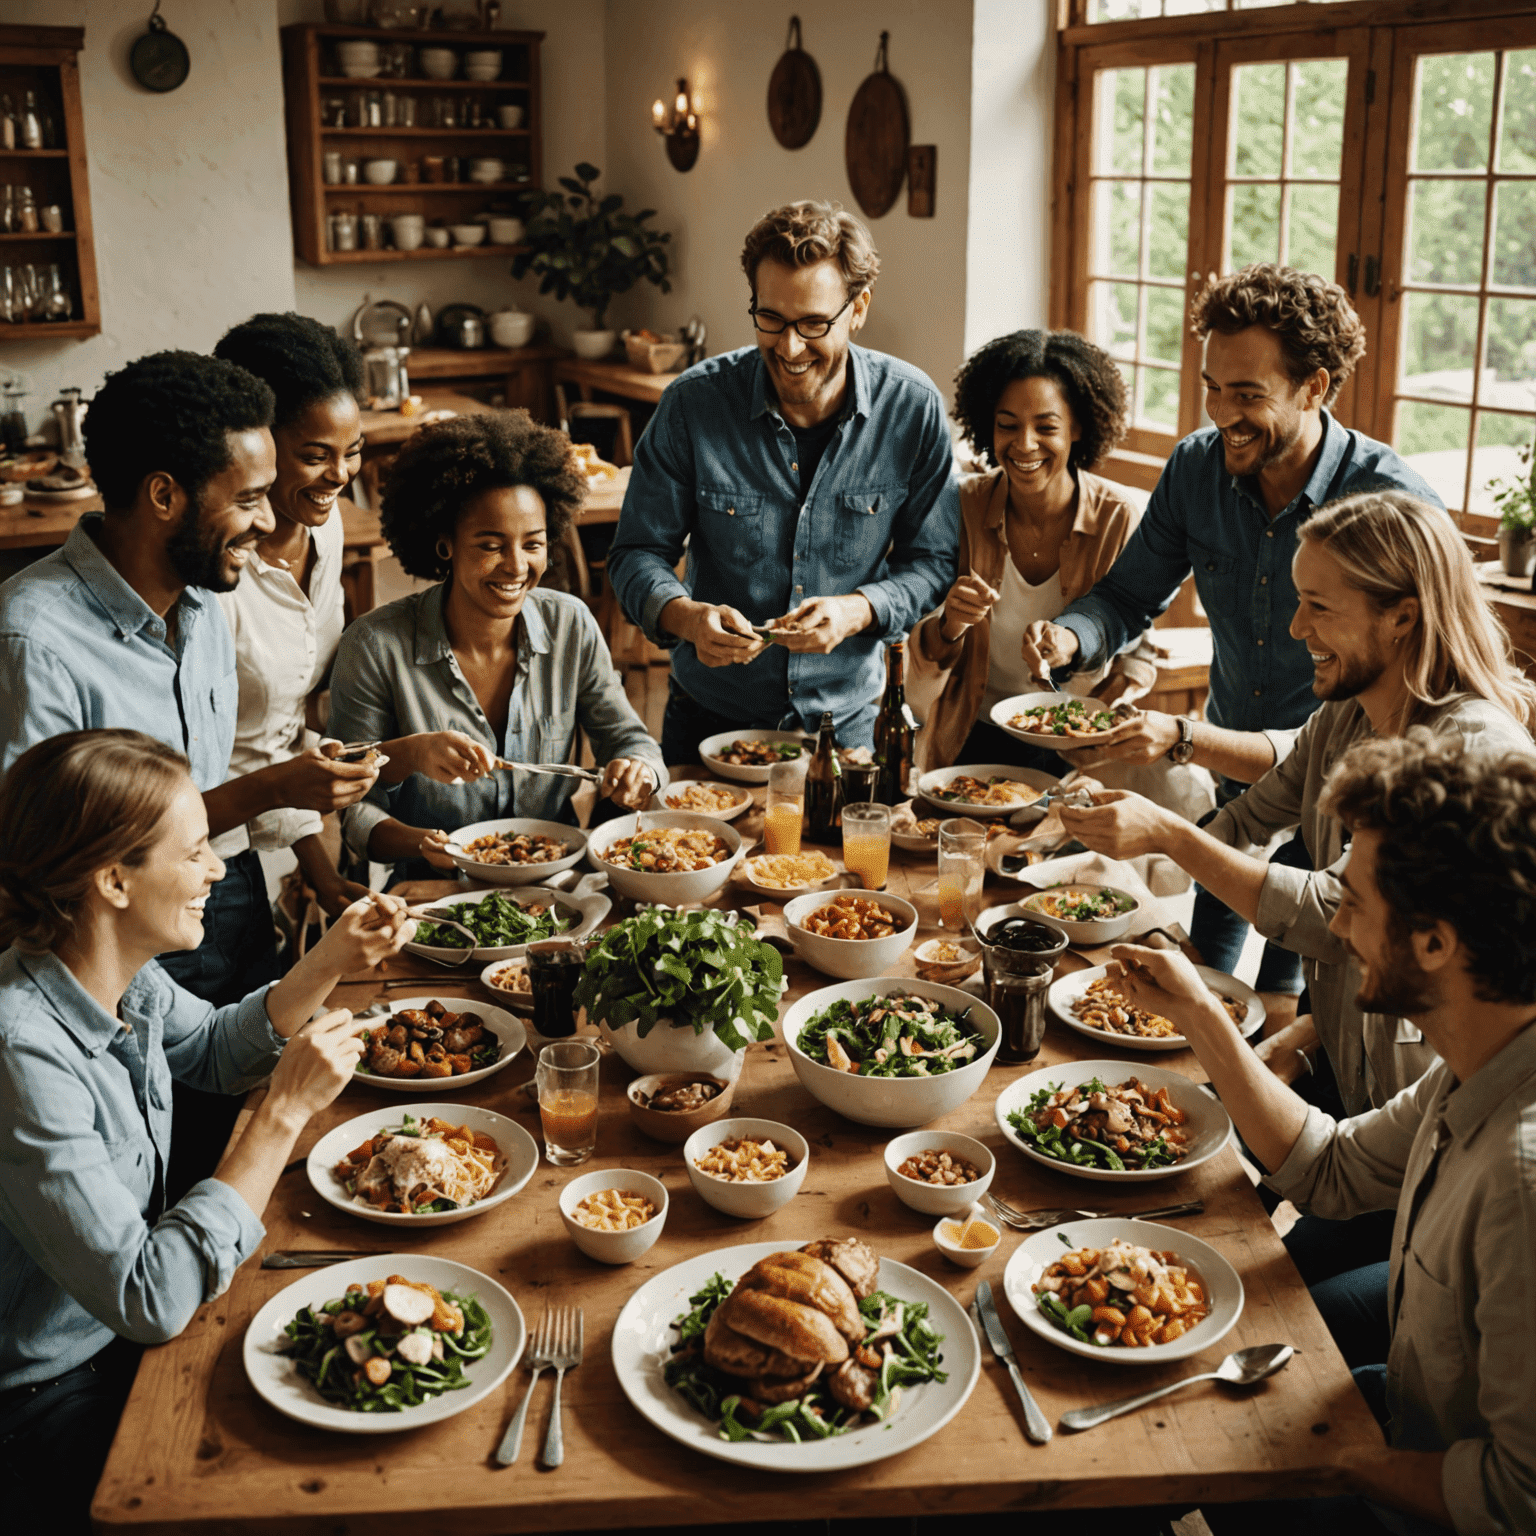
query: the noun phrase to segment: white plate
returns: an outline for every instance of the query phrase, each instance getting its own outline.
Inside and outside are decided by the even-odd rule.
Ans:
[[[1030,1159],[1059,1172],[1091,1180],[1128,1184],[1158,1180],[1184,1173],[1217,1155],[1229,1142],[1234,1126],[1220,1101],[1180,1073],[1148,1064],[1104,1060],[1067,1062],[1037,1070],[1011,1083],[997,1098],[994,1111],[996,1123],[1006,1138]],[[1186,1111],[1187,1155],[1175,1164],[1151,1169],[1129,1169],[1122,1172],[1061,1162],[1040,1152],[1007,1121],[1009,1113],[1023,1110],[1040,1089],[1054,1085],[1068,1089],[1095,1077],[1109,1086],[1117,1086],[1134,1076],[1152,1091],[1166,1087],[1173,1106]]]
[[[1134,719],[1122,722],[1111,730],[1076,736],[1022,730],[1010,724],[1012,717],[1032,709],[1048,707],[1078,701],[1093,709],[1099,701],[1061,692],[1038,692],[1013,696],[995,703],[990,713],[991,722],[1010,736],[1028,745],[1059,751],[1073,751],[1110,742],[1127,726],[1135,723]]]
[[[761,892],[775,900],[788,900],[801,895],[827,890],[833,882],[841,877],[846,871],[838,860],[829,855],[833,866],[833,873],[819,881],[787,887],[773,886],[755,880],[752,867],[756,859],[770,856],[761,853],[742,860],[741,877],[753,890]]]
[[[1072,972],[1053,981],[1047,993],[1048,1006],[1064,1024],[1087,1038],[1107,1047],[1160,1052],[1186,1049],[1188,1042],[1182,1035],[1154,1038],[1103,1031],[1084,1025],[1072,1011],[1071,1004],[1086,992],[1089,985],[1107,974],[1107,966]],[[1257,992],[1236,978],[1204,966],[1195,966],[1198,973],[1212,988],[1246,1005],[1247,1013],[1239,1029],[1246,1039],[1261,1028],[1265,1018],[1265,1007]]]
[[[473,881],[504,887],[537,883],[573,867],[585,855],[587,840],[585,831],[578,826],[530,818],[500,818],[466,825],[453,832],[454,845],[462,847],[481,836],[499,832],[525,833],[544,836],[565,844],[571,851],[557,861],[523,864],[489,864],[450,850],[449,854],[455,865]]]
[[[306,1162],[306,1172],[312,1186],[324,1201],[352,1216],[379,1224],[421,1228],[448,1225],[471,1218],[507,1201],[524,1188],[538,1166],[539,1149],[527,1131],[510,1119],[485,1109],[449,1103],[430,1103],[382,1109],[356,1118],[332,1130],[314,1145]],[[417,1121],[435,1117],[493,1138],[500,1148],[506,1166],[490,1194],[475,1204],[450,1211],[419,1214],[389,1213],[352,1199],[332,1173],[335,1166],[365,1141],[382,1131],[399,1129],[407,1112]],[[435,1085],[467,1081],[466,1078],[433,1080]]]
[[[893,827],[891,837],[893,845],[905,851],[923,853],[936,853],[938,842],[937,831],[931,836],[903,832]],[[895,807],[896,810],[909,809],[917,820],[934,819],[928,814],[930,807],[908,800]]]
[[[580,938],[591,932],[612,907],[611,899],[600,893],[577,895],[540,886],[499,887],[452,895],[425,904],[425,910],[477,904],[494,893],[523,906],[531,902],[553,902],[567,912],[573,924],[553,937]],[[422,944],[413,940],[402,946],[405,952],[421,956],[457,969],[461,967],[469,974],[472,962],[486,963],[523,958],[527,944],[476,946],[472,952]]]
[[[446,1078],[416,1079],[386,1077],[359,1070],[354,1071],[353,1082],[385,1090],[414,1094],[444,1094],[483,1080],[506,1067],[527,1043],[527,1030],[521,1021],[502,1009],[473,999],[434,993],[391,1000],[391,1013],[423,1008],[434,999],[450,1012],[475,1012],[502,1040],[502,1054],[492,1065],[464,1074]],[[385,1015],[355,1021],[371,1030],[389,1024]]]
[[[313,1427],[365,1434],[382,1434],[410,1430],[451,1418],[483,1400],[505,1381],[522,1355],[527,1332],[522,1313],[511,1294],[489,1277],[454,1261],[410,1253],[394,1253],[355,1260],[307,1273],[274,1295],[256,1314],[245,1333],[242,1357],[247,1376],[258,1395],[286,1416]],[[275,1346],[284,1339],[284,1329],[302,1307],[317,1307],[344,1294],[348,1284],[385,1278],[392,1273],[435,1286],[439,1291],[474,1295],[489,1315],[494,1330],[492,1347],[485,1357],[465,1367],[471,1384],[397,1413],[361,1413],[327,1402]]]
[[[1236,1270],[1216,1249],[1183,1231],[1163,1225],[1123,1217],[1070,1222],[1027,1236],[1010,1257],[1002,1280],[1008,1301],[1025,1326],[1040,1337],[1070,1353],[1116,1365],[1156,1365],[1187,1358],[1217,1344],[1233,1328],[1243,1309],[1244,1289]],[[1203,1284],[1211,1310],[1208,1317],[1174,1342],[1139,1348],[1085,1344],[1053,1325],[1041,1311],[1031,1287],[1046,1268],[1068,1251],[1061,1236],[1068,1238],[1071,1248],[1102,1247],[1117,1239],[1158,1251],[1174,1251]]]
[[[707,815],[723,821],[733,820],[752,807],[752,797],[750,791],[733,784],[716,784],[706,781],[684,779],[675,781],[653,798],[650,810],[665,811],[694,810],[696,814]],[[725,788],[738,798],[734,804],[726,809],[703,810],[672,803],[672,796],[687,790],[696,784],[708,788]]]
[[[619,1383],[635,1409],[656,1428],[683,1445],[716,1459],[768,1471],[812,1473],[865,1465],[913,1448],[947,1424],[963,1407],[979,1376],[980,1349],[971,1321],[947,1290],[915,1269],[889,1259],[881,1258],[878,1287],[900,1298],[928,1303],[933,1326],[945,1337],[941,1355],[949,1379],[906,1389],[894,1417],[831,1439],[798,1444],[750,1440],[733,1443],[719,1437],[718,1429],[664,1382],[662,1371],[676,1337],[670,1323],[691,1309],[688,1300],[716,1271],[733,1281],[766,1255],[802,1246],[809,1238],[733,1246],[684,1260],[650,1279],[629,1297],[613,1328],[612,1359]]]
[[[1059,777],[1042,771],[1004,764],[971,764],[933,770],[922,775],[918,782],[918,797],[940,812],[941,819],[970,816],[990,820],[1005,820],[1020,811],[1029,809],[1035,802],[1018,802],[1008,805],[990,805],[961,801],[948,801],[935,798],[934,792],[959,776],[971,776],[984,782],[993,778],[1013,780],[1041,791],[1047,790],[1059,783]]]
[[[804,742],[810,736],[810,732],[761,729],[741,729],[716,734],[701,741],[698,748],[701,762],[719,777],[742,783],[767,784],[771,767],[741,766],[727,763],[716,754],[737,740],[759,740]],[[811,753],[803,749],[800,760],[807,760]]]
[[[532,1015],[533,1004],[531,991],[511,991],[492,980],[492,976],[511,967],[526,972],[526,964],[515,962],[492,962],[483,969],[479,978],[482,985],[498,998],[499,1005],[515,1013]]]

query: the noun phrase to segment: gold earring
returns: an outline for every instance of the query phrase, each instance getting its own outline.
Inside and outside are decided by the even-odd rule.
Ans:
[[[435,550],[440,560],[447,562],[451,560],[452,550],[445,538],[440,538],[435,545]]]

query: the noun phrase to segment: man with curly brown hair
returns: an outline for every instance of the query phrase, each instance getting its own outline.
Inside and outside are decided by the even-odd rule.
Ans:
[[[1190,325],[1205,342],[1205,408],[1213,424],[1187,436],[1169,457],[1137,531],[1107,576],[1052,622],[1035,625],[1024,649],[1038,676],[1095,668],[1124,647],[1167,608],[1190,573],[1209,619],[1214,648],[1205,721],[1196,722],[1150,711],[1105,755],[1127,762],[1193,762],[1217,774],[1222,804],[1269,771],[1318,704],[1307,646],[1288,633],[1298,598],[1291,571],[1299,526],[1321,505],[1358,491],[1398,489],[1443,508],[1433,489],[1388,446],[1340,424],[1328,410],[1365,352],[1364,329],[1342,288],[1313,273],[1257,263],[1210,283],[1193,302]],[[1199,892],[1191,936],[1209,965],[1230,973],[1241,953],[1248,926],[1206,892]],[[1301,979],[1293,958],[1270,946],[1260,973],[1260,991],[1298,992]]]

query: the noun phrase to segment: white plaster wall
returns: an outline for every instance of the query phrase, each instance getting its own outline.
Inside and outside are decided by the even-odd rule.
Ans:
[[[85,26],[85,50],[79,59],[103,329],[96,338],[4,343],[0,367],[22,375],[32,390],[28,411],[35,427],[59,388],[75,384],[92,393],[107,372],[145,353],[171,347],[209,350],[227,327],[257,310],[292,308],[295,294],[274,0],[185,0],[168,8],[170,25],[189,47],[190,78],[179,90],[159,96],[138,86],[127,69],[127,50],[143,30],[152,5],[140,0],[5,0],[0,15],[8,23]]]
[[[881,30],[890,31],[889,66],[907,92],[912,142],[937,145],[937,218],[913,220],[906,212],[905,188],[890,212],[870,225],[884,265],[862,342],[914,362],[946,390],[964,343],[973,0],[800,0],[793,6],[763,7],[732,0],[608,0],[608,190],[622,192],[629,207],[655,207],[658,227],[673,231],[674,288],[668,296],[647,285],[618,301],[610,314],[616,322],[674,329],[696,312],[707,322],[711,353],[750,343],[747,284],[738,264],[743,237],[758,215],[786,201],[809,197],[835,199],[857,212],[843,163],[847,110],[860,81],[871,72]],[[791,9],[801,16],[804,46],[820,67],[823,89],[822,117],[814,138],[800,151],[783,150],[772,136],[766,113],[767,80],[783,47]],[[675,173],[649,123],[652,100],[669,99],[679,75],[687,76],[701,112],[702,142],[698,163],[686,174]]]

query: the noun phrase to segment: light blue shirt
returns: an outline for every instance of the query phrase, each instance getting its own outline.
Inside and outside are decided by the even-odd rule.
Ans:
[[[0,773],[5,773],[27,748],[54,735],[82,729],[123,728],[139,730],[186,754],[197,789],[207,792],[226,781],[237,721],[238,687],[235,646],[215,595],[189,586],[177,602],[175,648],[168,644],[166,626],[110,563],[90,534],[103,520],[89,515],[76,526],[63,546],[0,585]]]
[[[937,606],[955,578],[959,526],[958,486],[942,397],[925,374],[894,357],[850,346],[848,403],[802,501],[796,439],[778,407],[756,346],[702,361],[669,385],[636,449],[633,471],[607,565],[623,610],[657,644],[672,648],[673,679],[698,704],[740,725],[815,729],[823,711],[832,711],[841,745],[867,744],[885,680],[884,648]],[[700,662],[692,645],[658,629],[661,610],[679,596],[735,607],[756,624],[783,614],[811,598],[858,593],[870,600],[873,623],[826,655],[793,652],[773,644],[750,663],[711,669]],[[687,543],[687,580],[674,573]]]
[[[173,983],[153,961],[133,979],[112,1019],[53,954],[24,954],[13,947],[0,954],[0,1390],[53,1378],[93,1357],[117,1334],[148,1345],[164,1342],[184,1330],[198,1307],[220,1294],[263,1237],[263,1226],[232,1187],[211,1178],[199,1182],[181,1201],[150,1222],[170,1151],[173,1077],[200,1090],[243,1093],[271,1073],[283,1044],[266,1017],[266,988],[218,1011]]]
[[[329,733],[341,740],[386,740],[405,735],[457,730],[484,744],[496,755],[524,762],[567,762],[573,759],[578,726],[586,732],[599,765],[621,757],[643,760],[656,774],[659,787],[667,782],[660,749],[629,702],[595,618],[579,597],[537,588],[525,598],[517,631],[518,654],[504,735],[498,740],[455,656],[443,620],[444,583],[393,602],[356,620],[343,635],[332,676]],[[575,823],[570,798],[581,781],[568,777],[499,770],[473,783],[446,786],[416,773],[397,785],[376,784],[366,799],[343,812],[343,832],[350,847],[364,857],[373,828],[391,816],[411,826],[452,831],[471,823],[514,816]],[[441,878],[442,873],[418,858],[397,863],[393,878]]]

